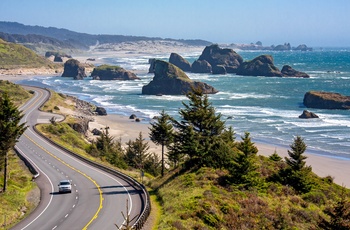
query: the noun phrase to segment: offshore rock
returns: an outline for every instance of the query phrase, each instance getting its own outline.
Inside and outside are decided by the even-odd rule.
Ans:
[[[216,65],[218,66],[213,66],[212,69],[212,73],[215,74],[227,74],[227,72],[225,66],[221,65]]]
[[[85,72],[85,68],[78,60],[74,59],[70,59],[66,61],[64,65],[64,71],[62,75],[62,77],[72,77],[76,80],[81,80],[85,78],[86,76]]]
[[[327,109],[340,109],[345,110],[350,109],[350,96],[345,96],[338,93],[327,92],[317,91],[308,91],[304,96],[303,102],[305,106],[310,108]]]
[[[156,59],[154,58],[149,58],[148,62],[150,65],[148,73],[154,73],[154,63]]]
[[[294,69],[290,66],[288,65],[284,65],[281,71],[281,72],[283,76],[284,77],[288,77],[305,78],[309,78],[311,77],[307,74],[303,72],[299,71],[298,71]]]
[[[205,60],[196,60],[192,65],[192,72],[195,73],[211,73],[212,71],[212,67],[209,62],[208,62]]]
[[[275,66],[274,67],[273,58],[271,55],[260,55],[252,60],[243,62],[237,70],[237,75],[250,76],[257,76],[278,77],[282,77],[282,74],[279,69]]]
[[[232,49],[225,48],[225,49],[220,48],[217,44],[213,44],[215,45],[206,46],[198,60],[202,61],[204,60],[208,62],[209,62],[212,67],[217,66],[223,66],[226,68],[227,72],[231,73],[235,73],[235,71],[240,65],[243,61],[243,58]],[[227,70],[229,69],[230,71]]]
[[[139,79],[133,72],[125,70],[124,68],[118,66],[102,65],[101,66],[95,67],[92,73],[91,72],[91,77],[96,80],[134,80]]]
[[[180,68],[182,70],[186,72],[190,72],[191,70],[191,65],[188,61],[178,54],[176,53],[171,53],[169,60],[169,62]]]
[[[304,110],[303,112],[299,117],[299,118],[306,119],[319,118],[319,116],[312,112],[307,111],[309,110]]]
[[[142,90],[142,94],[153,95],[180,95],[185,94],[189,92],[194,88],[198,88],[202,89],[203,93],[208,94],[214,94],[218,92],[215,88],[205,83],[200,82],[196,82],[190,79],[181,69],[174,65],[168,62],[160,60],[155,60],[154,77],[152,81],[147,85],[143,86]]]

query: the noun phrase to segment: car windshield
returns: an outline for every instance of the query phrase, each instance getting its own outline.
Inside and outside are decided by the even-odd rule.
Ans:
[[[67,181],[63,182],[60,182],[60,185],[70,185],[70,182],[65,182]]]

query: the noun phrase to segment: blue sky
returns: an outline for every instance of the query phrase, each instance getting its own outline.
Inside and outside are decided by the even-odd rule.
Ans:
[[[306,44],[310,46],[327,46],[350,47],[350,0],[254,0],[215,0],[101,0],[95,1],[83,0],[0,0],[0,21],[12,21],[29,25],[50,26],[93,34],[113,34],[185,39],[202,39],[217,43],[247,43],[261,41],[264,45],[281,44],[288,41],[294,46],[301,44]]]

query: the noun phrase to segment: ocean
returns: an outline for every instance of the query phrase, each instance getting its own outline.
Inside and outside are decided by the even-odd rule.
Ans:
[[[350,48],[316,48],[311,52],[292,51],[288,52],[258,51],[236,51],[246,60],[250,60],[262,54],[269,54],[273,56],[275,65],[280,69],[286,64],[291,65],[294,69],[308,73],[312,77],[308,79],[267,77],[239,76],[233,74],[217,75],[186,73],[191,79],[205,82],[215,87],[220,92],[214,95],[209,95],[209,100],[226,122],[226,126],[232,126],[236,133],[237,139],[247,131],[251,133],[252,139],[256,142],[288,147],[293,142],[293,138],[298,135],[303,138],[308,147],[307,151],[311,153],[350,159],[350,110],[333,110],[307,109],[319,115],[320,119],[298,119],[304,110],[303,99],[305,93],[311,90],[326,91],[350,95]],[[34,78],[17,82],[22,84],[45,87],[89,101],[105,108],[109,114],[118,114],[127,116],[135,114],[147,123],[163,109],[169,114],[177,118],[179,109],[183,108],[182,102],[188,99],[184,96],[154,96],[141,94],[142,86],[147,84],[153,79],[153,74],[146,74],[149,67],[148,58],[156,58],[168,60],[170,53],[165,55],[143,56],[128,58],[100,58],[106,63],[120,66],[126,69],[146,73],[137,75],[142,79],[137,81],[99,81],[89,78],[79,81],[60,77]],[[201,53],[179,53],[191,62],[197,59]]]

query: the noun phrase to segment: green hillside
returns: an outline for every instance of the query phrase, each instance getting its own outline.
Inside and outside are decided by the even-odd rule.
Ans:
[[[31,50],[21,45],[16,44],[12,43],[6,42],[0,39],[0,68],[5,69],[25,68],[36,68],[41,67],[54,68],[55,64],[52,63],[48,60],[38,55]]]

